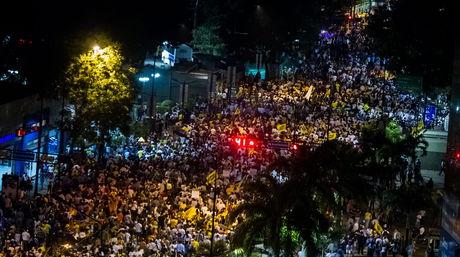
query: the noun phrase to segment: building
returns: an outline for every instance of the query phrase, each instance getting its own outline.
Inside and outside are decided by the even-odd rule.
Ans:
[[[37,156],[39,140],[39,135],[41,135],[40,147],[41,151],[40,158],[50,164],[45,165],[51,171],[54,163],[57,159],[59,142],[59,131],[57,127],[57,122],[59,118],[60,104],[54,100],[43,100],[43,106],[37,94],[31,94],[16,99],[12,98],[7,102],[0,103],[0,118],[1,122],[0,131],[0,177],[6,174],[13,174],[31,177],[35,175],[37,162]]]
[[[52,170],[52,165],[57,159],[59,136],[57,124],[61,107],[58,101],[46,99],[41,101],[38,94],[39,88],[31,84],[30,74],[37,76],[39,72],[33,68],[36,63],[36,53],[42,50],[43,43],[36,43],[32,38],[25,35],[11,33],[2,35],[0,46],[0,88],[2,92],[0,96],[0,180],[6,174],[10,174],[33,177],[37,169],[37,156],[39,141],[41,151],[40,158],[45,164],[42,170]]]
[[[156,104],[165,100],[170,100],[183,106],[191,106],[197,101],[205,100],[214,95],[217,82],[220,81],[232,85],[233,96],[235,92],[234,86],[236,82],[243,74],[244,70],[240,72],[235,68],[236,64],[232,61],[224,58],[205,54],[194,54],[192,48],[185,44],[179,44],[176,48],[166,41],[157,49],[155,54],[149,53],[144,61],[144,67],[138,74],[139,78],[143,78],[138,84],[142,89],[142,96],[139,97],[138,106],[134,109],[143,108],[139,106],[142,105],[145,110],[150,104],[150,100],[151,93],[153,90]]]
[[[448,163],[445,176],[445,194],[442,211],[441,234],[440,253],[440,257],[460,256],[460,107],[460,36],[456,34],[455,48],[452,78],[451,101],[449,128],[447,153]]]

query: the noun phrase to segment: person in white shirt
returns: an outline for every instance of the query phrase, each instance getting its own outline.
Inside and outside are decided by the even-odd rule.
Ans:
[[[29,242],[30,238],[31,237],[29,232],[26,230],[23,232],[22,233],[22,241],[27,242]]]

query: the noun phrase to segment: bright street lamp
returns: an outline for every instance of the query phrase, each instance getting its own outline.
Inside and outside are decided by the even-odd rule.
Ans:
[[[100,54],[104,52],[104,50],[100,48],[100,47],[99,45],[95,45],[94,47],[93,45],[93,52],[97,54]]]
[[[139,80],[141,82],[148,82],[150,80],[149,77],[140,77]]]
[[[151,77],[158,78],[160,77],[160,74],[158,73],[154,73],[156,74],[151,74]]]

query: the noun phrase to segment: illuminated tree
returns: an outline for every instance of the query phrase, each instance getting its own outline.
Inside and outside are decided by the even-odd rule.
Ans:
[[[98,147],[99,158],[103,153],[104,145],[110,142],[110,132],[118,129],[125,134],[128,130],[130,119],[129,113],[133,95],[133,89],[130,78],[130,71],[124,70],[122,66],[124,59],[121,54],[120,47],[117,43],[111,43],[103,48],[97,46],[90,51],[81,54],[75,58],[66,71],[66,81],[69,86],[69,99],[75,108],[75,114],[71,122],[73,143],[96,143]]]

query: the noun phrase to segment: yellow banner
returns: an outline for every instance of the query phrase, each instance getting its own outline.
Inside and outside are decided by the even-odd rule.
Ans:
[[[424,129],[425,129],[423,121],[419,121],[416,127],[412,128],[411,135],[412,133],[412,136],[416,137],[423,133]]]
[[[336,139],[337,135],[335,132],[329,132],[328,136],[328,140],[332,140]]]
[[[285,123],[283,124],[277,124],[277,125],[276,127],[279,132],[287,131],[287,124]]]
[[[196,216],[197,212],[195,207],[192,207],[190,208],[183,213],[182,218],[188,221],[192,220],[195,216]]]
[[[208,174],[206,178],[207,184],[214,184],[214,183],[216,180],[218,176],[217,171],[213,170],[210,174]]]

